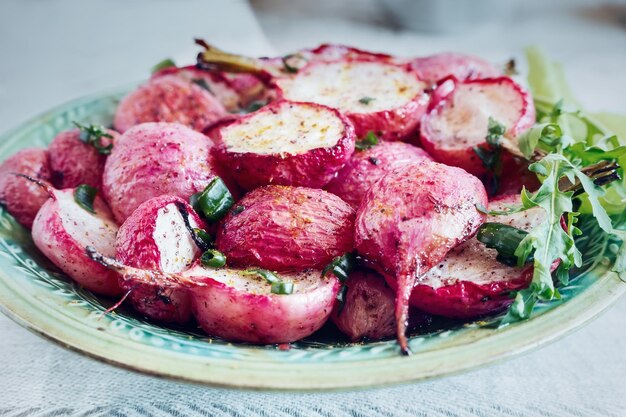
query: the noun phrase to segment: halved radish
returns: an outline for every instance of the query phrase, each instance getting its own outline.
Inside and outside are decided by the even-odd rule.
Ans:
[[[50,197],[39,211],[34,221],[32,229],[32,237],[35,244],[43,254],[71,278],[84,287],[98,294],[109,295],[116,295],[120,293],[117,273],[110,270],[89,258],[85,252],[85,248],[89,246],[96,248],[99,252],[107,256],[113,256],[115,252],[115,239],[118,228],[109,209],[100,197],[96,196],[93,202],[94,213],[78,204],[75,197],[75,189],[56,190],[48,188]]]
[[[462,81],[495,77],[502,75],[502,71],[500,71],[491,63],[479,57],[464,54],[447,52],[423,57],[416,58],[410,61],[411,67],[415,70],[422,80],[432,84],[437,82],[447,77],[452,76]]]
[[[345,334],[350,340],[355,341],[365,338],[376,340],[394,336],[396,332],[396,326],[394,313],[395,305],[395,291],[388,286],[383,277],[371,270],[360,269],[351,273],[345,284],[347,288],[344,297],[343,304],[338,303],[330,318],[341,332]]]
[[[306,186],[319,188],[325,185],[353,154],[355,141],[354,130],[350,122],[334,109],[311,103],[296,103],[285,101],[271,103],[271,104],[252,114],[214,126],[208,133],[217,143],[216,156],[231,173],[241,187],[248,190],[267,184]]]
[[[312,102],[335,108],[344,114],[353,122],[357,137],[364,137],[370,130],[386,140],[402,140],[415,132],[428,103],[429,97],[425,92],[426,84],[419,79],[417,75],[406,66],[393,64],[382,60],[347,59],[333,62],[318,62],[310,64],[301,69],[294,76],[277,79],[276,83],[283,98],[293,101]]]
[[[418,280],[411,295],[410,301],[413,306],[429,313],[454,318],[474,318],[501,311],[512,303],[511,292],[528,287],[532,278],[533,268],[531,263],[523,267],[509,266],[496,260],[497,250],[488,248],[474,237],[449,251],[446,257]],[[538,225],[545,218],[545,212],[540,208],[534,208],[523,212],[502,216],[490,216],[487,221],[502,223],[527,231]],[[500,210],[519,203],[519,196],[511,196],[488,203],[491,210]]]
[[[206,89],[217,98],[227,111],[234,113],[246,108],[252,101],[263,99],[266,92],[266,88],[260,80],[251,74],[231,74],[218,71],[210,71],[201,69],[195,66],[188,66],[184,67],[169,67],[156,72],[152,77],[153,79],[171,75],[175,75],[187,81]]]
[[[190,287],[193,314],[201,328],[210,335],[220,337],[230,341],[239,341],[262,344],[294,342],[316,332],[327,320],[333,308],[340,284],[337,278],[329,273],[322,279],[320,270],[306,270],[299,272],[282,273],[277,276],[280,280],[293,282],[293,294],[271,294],[271,285],[263,278],[257,275],[243,272],[244,270],[227,268],[213,269],[197,266],[181,274],[186,278],[199,283]]]
[[[172,273],[180,272],[190,267],[194,260],[200,256],[201,252],[190,229],[203,228],[203,222],[188,203],[176,196],[161,196],[150,199],[139,206],[126,220],[119,230],[115,244],[115,258],[123,264],[137,268]],[[185,323],[190,319],[190,303],[187,291],[184,287],[169,286],[165,287],[156,281],[146,283],[126,278],[120,281],[121,287],[127,291],[131,290],[129,300],[135,309],[146,316],[159,321]]]
[[[44,189],[33,182],[16,174],[26,175],[38,180],[50,181],[51,177],[47,150],[40,148],[30,148],[19,151],[0,164],[0,203],[4,205],[9,213],[21,224],[28,228],[32,227],[33,221],[39,210],[49,197],[48,193]]]
[[[50,166],[52,173],[52,183],[59,189],[72,188],[85,184],[97,188],[101,188],[102,176],[107,156],[92,145],[80,139],[82,132],[78,128],[59,133],[49,145],[48,150]],[[102,137],[98,141],[97,145],[104,149],[111,145],[119,135],[116,131],[106,129],[101,132],[112,137]]]
[[[300,187],[265,186],[246,194],[223,220],[219,228],[216,239],[216,246],[227,258],[230,266],[253,266],[280,271],[310,268],[323,268],[335,257],[352,251],[353,242],[354,210],[340,198],[323,190]]]
[[[355,245],[357,252],[391,281],[397,281],[396,312],[397,335],[403,352],[409,352],[405,333],[408,316],[409,297],[415,281],[443,259],[449,250],[471,237],[487,217],[476,209],[476,204],[487,205],[487,195],[483,185],[477,178],[458,168],[432,162],[423,162],[399,167],[383,176],[366,194],[358,210],[355,225]]]
[[[339,196],[357,210],[365,194],[373,184],[386,173],[400,166],[412,163],[418,163],[422,161],[432,161],[431,157],[423,150],[407,143],[399,142],[382,142],[377,145],[365,150],[355,152],[354,154],[333,180],[324,188],[328,191]]]
[[[199,131],[228,114],[224,107],[209,91],[198,85],[174,75],[166,75],[152,79],[122,99],[117,109],[114,119],[114,124],[116,131],[123,132],[138,124],[149,122],[162,122],[179,123]]]
[[[210,151],[213,145],[209,138],[182,125],[169,123],[145,123],[132,128],[120,136],[106,162],[103,177],[103,192],[117,220],[121,224],[142,202],[161,195],[172,195],[188,200],[191,195],[203,190],[210,180],[217,176],[217,169],[210,155]]]
[[[438,161],[446,164],[460,167],[473,174],[479,176],[486,174],[486,169],[474,150],[476,146],[487,148],[486,138],[488,131],[488,122],[490,117],[506,127],[505,138],[514,139],[535,123],[535,110],[533,102],[528,92],[507,76],[489,79],[461,82],[449,80],[442,84],[439,88],[448,90],[421,121],[420,138],[423,147]],[[454,87],[449,90],[452,82]]]

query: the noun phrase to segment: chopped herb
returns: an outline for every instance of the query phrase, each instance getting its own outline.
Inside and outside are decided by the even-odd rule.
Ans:
[[[380,160],[378,158],[374,157],[369,157],[368,159],[370,163],[374,165],[378,165],[380,164]]]
[[[113,139],[113,136],[107,132],[105,127],[98,125],[90,124],[92,125],[83,125],[77,122],[72,122],[80,131],[79,138],[82,142],[95,148],[100,154],[109,155],[113,147],[113,144],[103,145],[102,138]]]
[[[255,112],[260,109],[266,105],[267,105],[267,101],[252,101],[248,106],[243,109],[242,109],[241,113],[245,113],[246,114]]]
[[[283,57],[282,60],[285,72],[294,74],[298,72],[300,68],[302,68],[308,61],[302,54],[297,53],[295,54],[290,54]]]
[[[505,63],[504,74],[508,76],[511,76],[518,75],[518,73],[515,59],[511,58]]]
[[[366,96],[364,97],[363,97],[358,100],[359,102],[360,103],[364,105],[368,105],[373,101],[376,99],[371,97]]]
[[[171,59],[170,58],[166,58],[152,67],[151,72],[153,74],[158,72],[164,69],[172,67],[176,67],[176,66],[175,62]]]
[[[220,268],[226,265],[226,256],[222,253],[218,251],[213,249],[209,249],[203,253],[200,259],[201,262],[204,267],[213,268]]]
[[[237,205],[231,210],[231,214],[233,215],[237,215],[244,211],[245,209],[245,207],[241,205]]]
[[[73,192],[75,202],[84,209],[93,214],[96,214],[93,204],[97,193],[97,189],[86,184],[82,184],[75,188],[74,193]]]
[[[195,78],[190,81],[207,91],[211,93],[212,93],[212,91],[209,85],[205,79],[201,78]]]
[[[379,141],[379,140],[375,133],[371,131],[369,131],[365,137],[365,138],[355,143],[355,149],[358,151],[363,151],[371,148],[374,146],[378,145]]]
[[[263,269],[255,269],[244,270],[242,274],[247,275],[254,276],[258,276],[266,280],[271,286],[271,293],[281,295],[285,295],[293,293],[294,286],[292,282],[288,281],[284,281],[279,278],[276,274],[270,271]]]
[[[218,221],[225,216],[234,203],[234,199],[223,181],[219,177],[215,177],[204,190],[191,196],[190,203],[195,210],[210,222],[213,223]]]

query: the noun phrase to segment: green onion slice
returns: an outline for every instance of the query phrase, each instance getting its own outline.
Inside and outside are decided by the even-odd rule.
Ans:
[[[220,268],[226,265],[226,256],[222,253],[218,251],[213,249],[209,249],[203,253],[200,259],[201,262],[204,267],[213,268]]]
[[[74,193],[73,192],[75,202],[84,209],[93,214],[96,214],[93,204],[98,190],[95,188],[85,184],[82,184],[75,188]]]
[[[487,222],[480,227],[476,235],[477,239],[491,249],[495,249],[498,253],[497,258],[498,261],[510,266],[519,265],[519,260],[515,253],[520,243],[529,234],[526,231],[504,224],[492,222]],[[527,258],[520,261],[522,265],[533,260],[533,256],[531,253]]]
[[[209,222],[213,223],[218,221],[225,216],[234,203],[234,199],[223,181],[219,177],[215,177],[204,190],[191,196],[190,203],[195,210],[206,218]]]

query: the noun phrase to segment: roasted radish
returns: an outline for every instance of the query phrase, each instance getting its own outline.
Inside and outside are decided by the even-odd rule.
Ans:
[[[208,133],[218,145],[215,151],[220,162],[229,169],[235,179],[242,188],[250,190],[259,186],[268,184],[321,187],[329,181],[351,156],[354,150],[355,137],[352,125],[336,110],[316,104],[281,101],[273,103],[254,113],[226,123],[217,125]]]
[[[98,294],[109,295],[116,295],[120,293],[117,274],[89,258],[85,252],[86,247],[93,247],[106,256],[113,256],[115,252],[115,239],[118,228],[109,209],[93,188],[83,185],[74,189],[56,190],[41,184],[51,196],[40,209],[34,221],[32,228],[33,241],[42,253],[71,278],[84,287]]]
[[[16,174],[26,175],[38,180],[49,181],[51,177],[47,150],[38,148],[28,148],[18,152],[3,162],[0,166],[0,203],[4,205],[9,213],[21,224],[30,229],[37,212],[50,196],[42,187],[33,182]]]
[[[428,103],[428,95],[424,92],[426,84],[420,80],[416,74],[406,67],[382,61],[355,59],[332,62],[318,62],[305,66],[292,77],[279,78],[276,82],[283,98],[293,101],[312,102],[335,108],[344,114],[353,122],[357,137],[362,138],[372,131],[386,140],[400,140],[414,134]]]
[[[474,56],[457,53],[441,53],[429,56],[416,58],[411,61],[411,66],[424,81],[433,84],[447,77],[452,76],[462,81],[496,77],[502,74],[494,65],[481,58]]]
[[[52,174],[52,182],[57,189],[75,188],[83,183],[96,188],[101,188],[102,175],[107,155],[111,152],[114,140],[119,136],[117,132],[93,125],[87,126],[79,125],[80,128],[62,132],[55,137],[48,147],[49,161]]]
[[[477,176],[483,176],[488,172],[483,162],[479,157],[475,148],[489,149],[486,139],[489,129],[489,118],[505,128],[504,137],[513,140],[535,123],[535,111],[532,99],[523,88],[507,76],[489,79],[462,82],[448,80],[438,88],[446,90],[446,94],[441,95],[441,100],[423,117],[420,129],[421,146],[438,161],[446,164],[460,167]]]
[[[103,177],[103,192],[118,222],[122,223],[140,204],[154,197],[165,195],[175,196],[188,200],[191,195],[203,190],[212,178],[216,177],[216,169],[210,154],[212,143],[207,137],[182,125],[166,123],[145,123],[132,128],[120,136],[106,162]]]
[[[412,145],[400,142],[382,142],[368,149],[364,149],[355,153],[337,175],[324,189],[340,197],[356,210],[370,187],[386,173],[398,167],[406,164],[432,160],[425,151]]]
[[[167,75],[152,79],[129,94],[122,100],[117,109],[114,120],[114,124],[116,131],[123,132],[138,124],[149,122],[162,122],[179,123],[201,132],[205,127],[218,120],[227,114],[225,108],[211,93],[201,86],[195,83],[187,81],[175,75]]]
[[[485,219],[485,215],[477,210],[476,205],[487,205],[487,195],[482,183],[475,177],[460,169],[432,162],[425,162],[402,166],[388,173],[372,186],[364,198],[358,210],[355,225],[355,245],[358,253],[389,279],[397,285],[396,312],[397,335],[403,352],[409,352],[405,333],[408,317],[409,297],[415,281],[444,258],[448,251],[472,236]]]
[[[443,260],[419,278],[412,292],[410,301],[413,306],[429,313],[454,318],[476,318],[491,313],[499,312],[512,303],[511,292],[528,287],[534,271],[531,262],[521,267],[505,263],[496,259],[498,254],[496,250],[487,248],[484,244],[473,237],[450,251]],[[534,208],[523,212],[501,216],[490,216],[487,221],[505,224],[526,231],[536,227],[543,219],[546,213],[540,208]],[[519,195],[489,202],[489,208],[493,210],[502,210],[508,206],[519,204]]]
[[[342,302],[338,303],[330,318],[340,331],[346,335],[350,340],[355,341],[365,338],[375,340],[391,337],[396,334],[396,327],[394,313],[395,307],[395,291],[388,286],[383,277],[373,271],[361,269],[353,272],[345,283],[346,287]]]
[[[139,206],[126,220],[119,230],[115,245],[115,258],[125,265],[147,270],[154,270],[167,273],[178,273],[190,267],[194,260],[200,256],[201,250],[197,241],[198,237],[194,233],[194,229],[203,228],[203,222],[189,205],[182,199],[172,196],[161,196],[150,199]],[[184,323],[190,319],[190,302],[186,289],[172,285],[164,286],[157,280],[147,283],[127,277],[119,282],[123,289],[130,292],[129,299],[134,308],[144,315],[158,321]]]
[[[338,197],[322,190],[300,187],[266,186],[257,189],[247,194],[234,207],[220,225],[216,239],[216,247],[226,255],[230,266],[254,266],[276,271],[297,270],[308,268],[323,268],[334,258],[352,250],[353,242],[354,210],[346,203]]]
[[[252,269],[246,270],[226,268],[214,269],[197,266],[181,274],[186,278],[199,284],[190,287],[194,317],[203,330],[210,335],[220,337],[230,341],[240,341],[265,344],[294,342],[316,332],[327,320],[332,310],[340,285],[338,279],[331,274],[321,277],[321,270],[307,270],[296,272],[276,274],[265,270]]]

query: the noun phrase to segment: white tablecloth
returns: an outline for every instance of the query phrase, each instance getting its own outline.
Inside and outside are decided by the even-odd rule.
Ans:
[[[166,381],[111,367],[62,349],[35,336],[0,315],[0,416],[143,416],[154,415],[253,416],[469,416],[626,416],[626,329],[626,298],[604,315],[576,333],[552,345],[509,362],[461,375],[424,383],[360,392],[305,395],[227,391]],[[0,11],[0,131],[4,131],[58,103],[83,95],[144,78],[150,66],[167,56],[190,61],[196,52],[189,39],[201,35],[230,50],[259,55],[272,51],[244,1],[152,0],[69,1],[1,0]],[[278,17],[276,8],[264,5],[261,22],[271,41],[279,51],[326,41],[340,41],[397,53],[420,54],[443,49],[462,49],[502,61],[528,43],[539,42],[568,66],[568,73],[580,98],[593,108],[626,112],[623,94],[626,89],[626,34],[623,28],[571,13],[560,20],[552,16],[525,16],[503,36],[495,23],[468,34],[438,37],[382,30],[379,20],[369,18],[377,12],[370,1],[368,8],[356,14],[360,21],[345,22],[338,10],[330,20],[316,12],[285,19]]]

